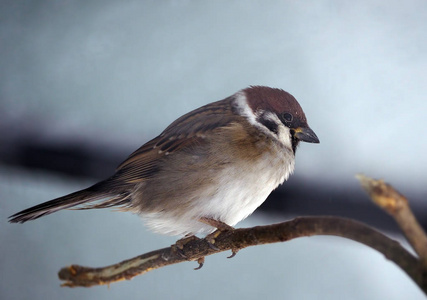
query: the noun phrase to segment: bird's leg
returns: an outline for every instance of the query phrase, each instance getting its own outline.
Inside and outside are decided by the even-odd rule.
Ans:
[[[234,229],[233,227],[221,221],[206,217],[202,217],[198,220],[203,223],[211,226],[217,228],[217,231],[223,232],[226,231],[233,231]],[[217,237],[219,235],[218,233]]]
[[[216,228],[218,229],[205,237],[205,239],[208,243],[210,248],[214,250],[218,250],[220,249],[213,244],[215,244],[215,240],[221,233],[229,231],[231,232],[235,230],[234,229],[233,227],[221,221],[206,217],[202,217],[198,220],[201,222]],[[232,254],[229,258],[235,256],[238,250],[239,249],[232,249]]]

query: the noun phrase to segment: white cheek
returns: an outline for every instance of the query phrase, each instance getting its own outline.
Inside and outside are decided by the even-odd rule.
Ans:
[[[278,127],[278,132],[277,136],[279,141],[287,148],[292,149],[292,141],[291,136],[290,129],[282,124],[281,123]]]

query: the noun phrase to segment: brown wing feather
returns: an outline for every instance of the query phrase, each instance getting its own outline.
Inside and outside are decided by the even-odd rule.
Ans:
[[[152,177],[158,170],[158,161],[174,153],[203,142],[205,135],[217,128],[227,126],[231,121],[230,114],[233,114],[232,99],[234,98],[230,97],[223,100],[211,103],[190,112],[179,118],[171,124],[158,136],[142,146],[128,157],[124,162],[120,164],[116,171],[117,179],[122,180],[128,183],[134,183],[141,182]]]

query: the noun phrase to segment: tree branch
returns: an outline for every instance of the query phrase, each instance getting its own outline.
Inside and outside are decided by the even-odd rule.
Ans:
[[[415,257],[404,248],[400,244],[368,226],[350,219],[335,217],[300,217],[290,221],[272,225],[222,231],[214,240],[214,246],[205,239],[190,239],[178,247],[177,245],[153,251],[113,265],[101,268],[93,268],[74,265],[62,268],[58,275],[61,280],[65,281],[62,286],[74,287],[81,286],[87,287],[111,283],[132,278],[158,268],[186,261],[199,261],[199,268],[203,265],[204,257],[224,251],[231,250],[234,256],[239,250],[251,246],[287,241],[297,238],[318,235],[329,235],[347,238],[366,245],[380,252],[387,258],[397,264],[427,295],[427,237],[410,209],[407,199],[389,185],[380,180],[375,180],[358,174],[361,184],[376,204],[393,216],[419,257]]]
[[[333,217],[301,217],[290,221],[271,225],[240,229],[224,232],[215,239],[215,245],[218,249],[212,249],[206,241],[202,239],[188,242],[180,252],[173,246],[150,252],[140,256],[103,268],[91,268],[74,265],[61,269],[58,275],[60,279],[66,281],[61,285],[71,287],[82,286],[86,287],[111,283],[132,278],[158,268],[186,261],[199,260],[209,255],[229,250],[236,252],[241,249],[251,246],[288,241],[296,238],[317,235],[330,235],[344,237],[364,244],[379,251],[402,268],[418,285],[422,285],[422,270],[415,257],[406,250],[398,243],[375,230],[361,223],[348,219]]]

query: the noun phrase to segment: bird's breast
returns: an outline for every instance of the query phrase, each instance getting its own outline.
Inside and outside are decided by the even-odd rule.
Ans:
[[[262,155],[256,160],[247,163],[243,162],[239,165],[231,165],[220,172],[216,180],[218,183],[200,199],[204,198],[208,201],[201,201],[199,207],[203,214],[209,213],[211,217],[222,221],[232,226],[244,219],[248,216],[265,201],[268,196],[275,188],[286,180],[292,172],[294,168],[294,160],[293,155],[287,155],[287,153],[277,153],[275,154],[267,152]]]

